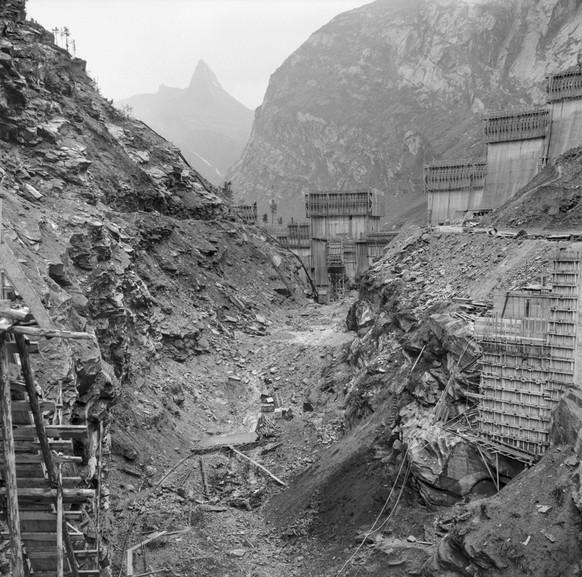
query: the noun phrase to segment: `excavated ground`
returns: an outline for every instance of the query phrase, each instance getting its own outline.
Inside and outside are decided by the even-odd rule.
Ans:
[[[427,504],[414,478],[400,475],[403,455],[397,448],[397,427],[406,426],[406,406],[415,400],[430,405],[431,391],[422,387],[421,376],[448,365],[437,349],[453,345],[435,341],[424,313],[463,310],[450,303],[455,296],[490,301],[496,292],[535,281],[548,272],[553,252],[566,244],[411,229],[397,238],[365,279],[359,296],[329,306],[288,304],[268,309],[266,336],[235,332],[234,339],[184,363],[161,362],[157,381],[182,382],[178,399],[163,399],[173,387],[142,387],[125,391],[115,410],[113,460],[109,479],[110,503],[115,521],[110,535],[116,574],[124,549],[156,531],[169,532],[136,554],[135,574],[165,569],[167,575],[280,576],[392,575],[572,575],[580,516],[574,504],[579,486],[579,460],[568,447],[560,448],[495,496],[490,482],[484,482],[467,496],[453,498],[446,507]],[[278,393],[296,417],[290,421],[279,421],[281,433],[258,443],[239,436],[252,431],[260,410],[259,393]],[[240,441],[239,449],[289,485],[287,489],[225,447],[200,454],[211,438],[216,443],[223,437],[225,444]],[[417,364],[411,351],[421,347],[426,338],[427,351]],[[200,458],[207,472],[209,491],[205,494]],[[366,307],[379,302],[379,313]],[[355,313],[359,324],[349,321]]]
[[[228,444],[239,433],[252,432],[260,412],[260,393],[279,394],[284,406],[291,407],[295,416],[291,421],[277,420],[282,432],[276,437],[238,447],[286,483],[292,483],[317,461],[320,454],[343,434],[342,394],[321,392],[321,373],[341,352],[343,346],[354,338],[345,328],[348,300],[326,307],[313,304],[273,313],[267,336],[237,335],[234,347],[174,367],[175,376],[164,367],[169,379],[184,374],[192,376],[181,409],[170,422],[150,422],[150,431],[143,431],[144,415],[159,403],[152,389],[142,388],[138,403],[129,392],[115,409],[114,454],[109,484],[116,523],[112,536],[118,564],[124,541],[131,545],[140,542],[140,536],[163,530],[171,532],[148,547],[145,555],[136,556],[137,572],[165,568],[173,575],[301,575],[312,573],[317,546],[305,537],[317,504],[308,485],[291,493],[300,508],[293,519],[269,505],[269,499],[283,490],[275,481],[223,447],[201,456],[194,451],[206,440],[227,436]],[[370,476],[370,480],[347,483],[335,466],[318,470],[318,476],[332,474],[328,484],[337,494],[319,500],[330,510],[318,518],[316,531],[324,542],[339,542],[342,548],[333,553],[345,556],[355,535],[354,527],[375,515],[384,492],[381,477],[374,474],[379,462],[356,444],[348,470],[351,477]],[[203,458],[210,491],[205,494],[199,459]],[[156,488],[158,481],[186,456],[186,460]],[[337,501],[351,500],[350,506],[335,507]],[[348,507],[357,519],[343,519]],[[362,497],[368,502],[361,508]],[[334,525],[330,532],[327,521]]]

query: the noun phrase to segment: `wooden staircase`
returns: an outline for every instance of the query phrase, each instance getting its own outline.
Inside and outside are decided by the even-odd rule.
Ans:
[[[0,409],[1,423],[0,437],[2,448],[0,455],[0,515],[6,522],[7,530],[0,533],[0,537],[10,541],[12,577],[99,577],[99,523],[96,524],[96,545],[88,545],[80,524],[90,518],[83,506],[94,501],[96,491],[86,486],[76,471],[83,458],[74,454],[73,440],[86,438],[87,427],[64,424],[61,398],[50,400],[40,398],[30,360],[37,348],[29,339],[46,337],[57,338],[94,339],[92,335],[56,329],[13,254],[0,238],[0,299],[5,297],[4,275],[8,276],[11,286],[26,302],[27,307],[12,307],[10,301],[0,300]],[[91,509],[98,512],[99,502]]]
[[[84,533],[77,528],[78,522],[86,516],[81,507],[95,498],[95,490],[84,487],[75,470],[83,458],[73,455],[73,440],[85,436],[87,427],[62,425],[62,406],[56,402],[38,399],[33,380],[27,385],[24,368],[29,364],[27,354],[12,353],[5,335],[0,344],[0,352],[9,376],[20,373],[19,378],[8,378],[14,450],[13,456],[0,456],[0,472],[4,479],[8,467],[13,465],[16,479],[16,501],[7,504],[8,513],[13,507],[18,509],[21,548],[25,572],[36,577],[53,577],[76,576],[99,577],[99,550],[87,548]],[[38,406],[44,429],[40,436],[34,414],[33,404]],[[49,464],[43,452],[41,440],[43,436],[51,455]],[[53,414],[56,424],[46,424],[43,414]],[[0,487],[0,497],[9,498],[8,486]],[[49,467],[53,467],[56,472],[56,480],[49,473]],[[13,538],[9,530],[0,535],[5,538]],[[65,543],[68,539],[71,549],[67,556]],[[29,388],[33,390],[32,404]]]

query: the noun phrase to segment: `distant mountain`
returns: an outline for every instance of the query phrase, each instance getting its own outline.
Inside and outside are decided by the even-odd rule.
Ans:
[[[574,65],[582,40],[582,0],[379,0],[342,14],[317,31],[273,73],[262,105],[257,110],[251,138],[240,160],[231,171],[234,194],[252,202],[258,200],[260,212],[266,212],[268,199],[275,198],[279,205],[278,215],[304,217],[302,193],[316,189],[346,189],[371,186],[387,191],[387,218],[398,221],[427,210],[422,181],[422,164],[432,159],[474,157],[483,154],[481,113],[544,101],[544,75]]]
[[[214,184],[219,184],[224,181],[226,172],[239,157],[250,135],[254,112],[239,102],[223,89],[214,73],[204,61],[200,60],[189,85],[186,89],[172,88],[161,85],[156,94],[141,94],[116,102],[117,106],[127,105],[131,107],[133,116],[143,121],[181,149],[184,155],[193,167]]]

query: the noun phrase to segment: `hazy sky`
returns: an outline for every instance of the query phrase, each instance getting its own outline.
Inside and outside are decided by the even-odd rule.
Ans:
[[[145,92],[156,92],[160,84],[176,87],[188,86],[198,60],[205,60],[226,90],[248,107],[255,108],[261,103],[270,76],[294,50],[298,48],[311,34],[338,14],[368,3],[372,0],[27,0],[27,14],[47,28],[68,27],[75,42],[77,55],[88,61],[87,70],[97,80],[104,97],[119,99]]]

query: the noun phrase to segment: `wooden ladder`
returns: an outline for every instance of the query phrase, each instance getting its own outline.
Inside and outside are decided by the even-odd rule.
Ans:
[[[99,547],[88,550],[83,533],[74,524],[85,515],[81,507],[95,498],[95,490],[81,487],[83,481],[75,473],[81,458],[74,455],[72,439],[86,437],[86,426],[64,426],[59,418],[58,424],[46,425],[43,412],[55,410],[62,415],[61,399],[56,403],[39,399],[30,360],[31,348],[27,338],[40,338],[95,339],[92,335],[61,330],[55,327],[42,302],[10,247],[3,240],[2,219],[3,189],[0,177],[0,405],[2,454],[0,460],[0,473],[3,482],[0,488],[0,500],[5,505],[0,512],[6,519],[8,530],[1,535],[11,541],[11,577],[24,577],[30,575],[36,577],[99,577]],[[27,307],[15,306],[5,299],[8,288],[12,295],[18,294]]]
[[[14,535],[14,526],[0,536],[10,539],[14,548],[18,547],[20,551],[13,551],[13,557],[22,556],[22,564],[30,575],[41,577],[87,576],[99,577],[99,549],[88,549],[83,532],[77,529],[75,523],[86,515],[81,509],[82,505],[91,502],[95,496],[95,490],[83,487],[82,479],[74,473],[83,458],[73,455],[73,439],[86,437],[86,426],[51,425],[45,424],[43,413],[55,413],[60,409],[54,401],[40,400],[37,395],[26,342],[22,336],[16,335],[15,340],[4,334],[0,336],[0,380],[5,388],[2,405],[3,422],[10,412],[13,449],[0,456],[0,471],[5,481],[12,475],[16,481],[16,491],[11,491],[8,482],[0,490],[0,497],[6,497],[9,523],[18,517],[19,536]]]

